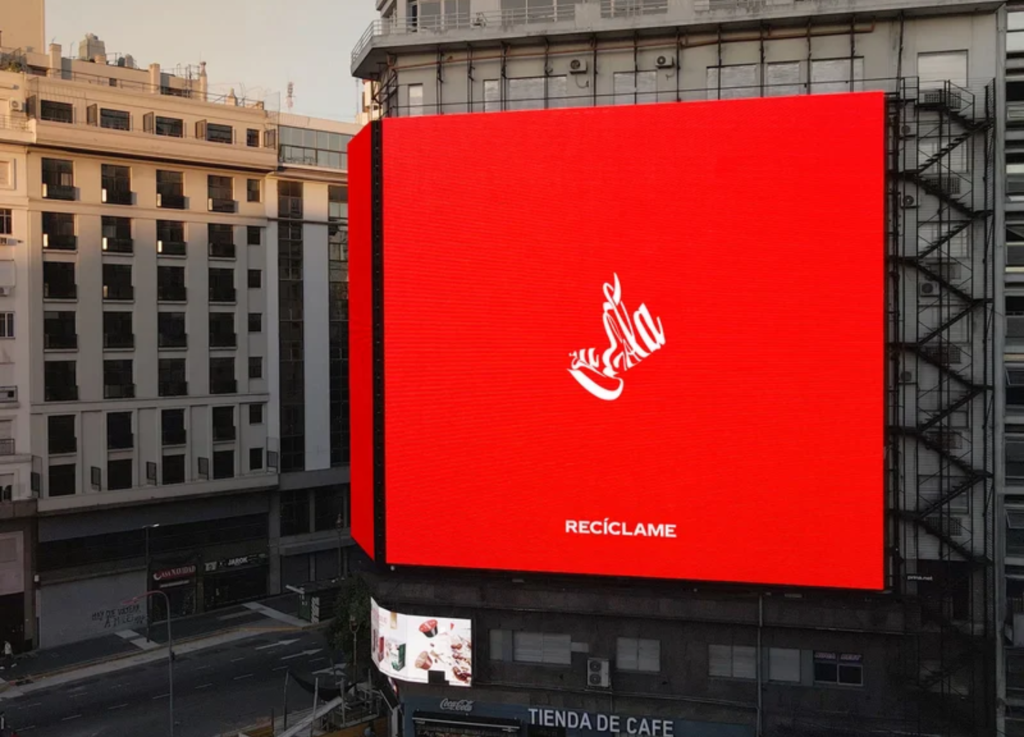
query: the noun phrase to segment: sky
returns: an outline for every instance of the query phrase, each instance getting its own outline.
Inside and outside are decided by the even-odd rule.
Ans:
[[[46,0],[46,42],[62,44],[64,56],[77,56],[79,43],[90,31],[105,42],[107,53],[131,54],[141,69],[156,61],[165,71],[206,60],[211,93],[226,93],[233,87],[237,95],[262,99],[279,94],[281,110],[285,111],[287,84],[294,83],[292,113],[341,120],[354,120],[359,100],[359,84],[349,74],[351,49],[375,16],[375,0],[177,0],[173,2],[145,3],[145,13],[127,11],[123,0]]]

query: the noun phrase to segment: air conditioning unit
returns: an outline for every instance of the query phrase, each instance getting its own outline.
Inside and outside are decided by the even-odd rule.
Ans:
[[[588,64],[586,60],[582,58],[572,58],[569,63],[569,71],[573,74],[582,74],[588,72]]]
[[[611,684],[610,679],[610,664],[608,659],[594,658],[588,658],[587,665],[587,684],[588,688],[610,688]]]
[[[9,102],[9,109],[13,112],[19,112],[23,111],[24,107],[24,103],[22,101],[15,99],[10,99]]]
[[[929,297],[934,297],[939,295],[939,286],[936,282],[930,281],[923,281],[918,284],[918,291],[920,296]]]
[[[9,236],[0,236],[0,245],[12,246],[17,245],[17,239]]]
[[[915,383],[915,375],[913,371],[909,370],[901,370],[897,378],[900,384],[911,384]]]
[[[662,55],[656,58],[656,64],[657,68],[662,69],[672,69],[675,65],[675,58],[671,56],[666,55]]]
[[[13,292],[13,286],[0,286],[0,296],[10,296]]]

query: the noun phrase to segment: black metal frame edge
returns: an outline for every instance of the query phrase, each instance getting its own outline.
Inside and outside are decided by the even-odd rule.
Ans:
[[[380,564],[387,564],[386,529],[385,429],[384,382],[384,302],[383,163],[383,121],[377,120],[370,123],[371,169],[371,258],[372,280],[373,398],[374,532],[374,561]]]

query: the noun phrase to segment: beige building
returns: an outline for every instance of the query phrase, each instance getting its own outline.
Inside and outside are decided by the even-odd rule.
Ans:
[[[345,229],[343,151],[355,126],[296,118],[283,125],[274,102],[211,93],[203,64],[173,76],[156,64],[138,70],[132,57],[109,57],[100,38],[89,34],[70,59],[58,44],[42,50],[42,2],[1,1],[0,10],[0,360],[0,636],[21,647],[57,645],[145,623],[147,611],[119,603],[153,587],[168,593],[173,616],[188,615],[281,591],[281,556],[294,554],[292,580],[300,583],[327,576],[314,560],[326,545],[336,577],[348,541],[347,526],[347,426],[343,439],[329,412],[348,407],[328,358],[332,321],[328,229],[336,241]],[[288,469],[294,472],[288,501],[307,492],[303,509],[277,499],[281,464],[279,381],[315,407],[289,426]],[[311,358],[290,353],[287,378],[278,367],[283,340],[293,352],[295,329],[283,337],[278,328],[281,303],[290,310],[304,286],[307,294],[287,319],[323,347]],[[285,233],[289,258],[307,268],[279,270],[278,197],[298,194],[299,210]],[[306,184],[278,185],[292,169]],[[302,259],[303,249],[322,257]]]

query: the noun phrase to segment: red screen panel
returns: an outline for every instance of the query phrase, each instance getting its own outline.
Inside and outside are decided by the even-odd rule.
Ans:
[[[348,144],[349,174],[349,338],[351,489],[351,528],[353,538],[370,557],[374,556],[373,400],[372,305],[372,261],[371,128],[367,125]]]
[[[876,589],[883,587],[884,97],[870,93],[481,115],[384,120],[384,383],[387,564],[396,564]]]

